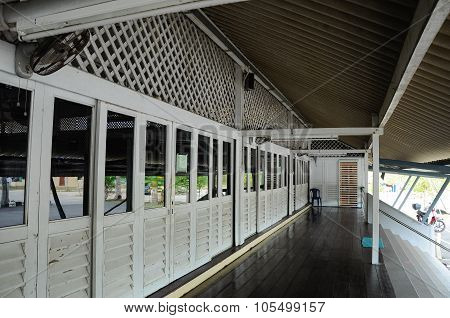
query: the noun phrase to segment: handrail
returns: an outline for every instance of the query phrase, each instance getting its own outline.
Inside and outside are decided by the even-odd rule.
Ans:
[[[381,209],[379,209],[380,212],[394,221],[408,229],[413,232],[424,238],[430,242],[443,249],[448,252],[450,252],[450,249],[432,239],[416,230],[408,225],[389,214]]]

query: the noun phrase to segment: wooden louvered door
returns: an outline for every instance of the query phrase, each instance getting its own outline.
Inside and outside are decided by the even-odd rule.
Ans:
[[[96,158],[95,180],[94,233],[93,237],[95,249],[93,287],[93,297],[136,297],[143,296],[143,271],[142,267],[143,251],[143,212],[142,197],[144,193],[143,186],[143,162],[142,158],[143,136],[145,121],[140,114],[127,109],[106,103],[100,102],[97,113]]]
[[[143,237],[144,243],[143,268],[144,296],[149,294],[168,284],[171,278],[170,273],[171,220],[171,208],[172,204],[171,197],[171,160],[173,139],[171,122],[147,116],[144,116],[145,124],[144,174],[143,195],[141,203],[144,207],[144,216]]]
[[[195,225],[196,221],[195,214],[195,206],[196,194],[193,186],[196,180],[193,170],[196,166],[195,145],[197,145],[198,137],[192,128],[182,125],[174,124],[173,129],[173,134],[174,142],[172,146],[174,153],[172,160],[172,192],[171,229],[171,240],[170,244],[171,250],[171,262],[170,267],[172,279],[176,279],[186,274],[194,267],[195,261]]]
[[[257,223],[257,180],[256,176],[257,164],[257,151],[256,147],[252,145],[244,144],[242,160],[242,172],[243,170],[242,179],[243,184],[242,207],[242,218],[241,222],[242,226],[242,234],[244,240],[256,233]]]
[[[358,161],[339,161],[339,206],[348,207],[357,207],[358,203]]]
[[[41,138],[43,123],[43,110],[42,85],[37,84],[32,81],[20,79],[14,75],[0,71],[0,138],[1,142],[0,151],[0,291],[0,298],[11,297],[36,297],[37,252],[38,230],[38,215],[37,206],[39,202],[39,173],[41,158]]]
[[[76,95],[62,90],[46,88],[44,115],[50,122],[45,126],[41,137],[48,142],[42,143],[42,157],[40,183],[38,267],[37,297],[90,297],[92,285],[92,177],[94,130],[93,126],[95,115],[95,100]]]

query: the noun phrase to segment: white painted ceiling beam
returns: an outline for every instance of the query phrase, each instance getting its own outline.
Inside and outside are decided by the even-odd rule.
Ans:
[[[349,150],[294,150],[292,153],[302,155],[300,154],[317,155],[336,155],[355,154],[362,154],[370,152],[368,151],[370,150],[358,149],[351,149]]]
[[[242,130],[242,137],[268,137],[273,140],[278,139],[292,140],[297,139],[326,138],[334,138],[338,136],[364,136],[376,134],[381,136],[384,132],[383,128],[365,127],[352,127],[348,128],[310,128],[288,129],[253,130]]]
[[[94,27],[109,24],[121,22],[133,19],[143,18],[151,16],[192,10],[206,7],[238,2],[245,0],[126,0],[75,0],[71,1],[51,0],[42,0],[40,1],[33,1],[4,4],[3,11],[3,21],[9,26],[12,31],[16,31],[22,40],[27,41],[36,39]]]
[[[408,32],[397,63],[396,68],[382,106],[379,113],[379,127],[384,127],[395,110],[429,48],[445,21],[450,11],[450,0],[438,0],[433,8],[435,1],[431,0],[423,0],[418,2],[418,4],[415,15],[412,22],[412,26]]]

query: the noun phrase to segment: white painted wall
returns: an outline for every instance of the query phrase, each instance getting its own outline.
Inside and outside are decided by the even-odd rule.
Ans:
[[[360,187],[365,187],[366,179],[364,165],[364,157],[319,157],[315,159],[310,160],[310,169],[311,183],[310,188],[317,188],[321,190],[322,206],[339,206],[339,161],[358,161],[358,189],[359,193],[358,198],[358,206],[361,207],[362,201],[362,197],[360,191],[359,192]]]

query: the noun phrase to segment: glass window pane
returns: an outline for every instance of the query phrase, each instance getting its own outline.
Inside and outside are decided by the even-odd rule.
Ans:
[[[261,191],[264,191],[265,189],[265,153],[264,151],[260,151],[259,164],[259,184]]]
[[[277,174],[278,188],[280,188],[282,187],[281,183],[282,179],[281,177],[283,174],[283,164],[282,166],[283,160],[283,156],[278,155],[278,167]]]
[[[298,161],[297,165],[298,173],[297,182],[299,185],[302,184],[301,179],[302,174],[301,167],[301,161]]]
[[[302,172],[301,177],[301,183],[304,184],[305,182],[304,183],[305,177],[305,168],[304,170],[305,165],[303,161],[301,163],[301,168]]]
[[[26,175],[28,144],[29,122],[31,92],[4,84],[0,84],[0,191],[0,227],[2,227],[25,224],[25,201]]]
[[[297,175],[296,162],[297,162],[295,158],[294,158],[292,162],[293,162],[293,184],[294,186],[297,185],[297,181],[296,179]]]
[[[197,201],[204,201],[209,200],[209,168],[210,138],[199,134],[198,139],[198,149],[197,172]]]
[[[248,192],[248,148],[246,147],[244,147],[243,158],[242,157],[244,169],[243,175],[243,178],[244,192]]]
[[[249,179],[250,185],[249,185],[251,193],[252,192],[256,191],[256,171],[257,167],[256,162],[256,149],[250,149],[250,172]]]
[[[278,174],[278,155],[276,154],[274,154],[273,168],[273,189],[277,189],[278,187],[278,178],[277,180]]]
[[[110,111],[108,111],[107,118],[106,153],[105,168],[105,215],[110,215],[132,211],[132,195],[133,173],[133,159],[134,137],[134,129],[135,121],[133,117]]]
[[[287,188],[289,181],[289,157],[285,157],[285,175],[284,186],[286,186]]]
[[[144,205],[145,209],[149,209],[165,207],[166,167],[166,149],[167,127],[164,125],[147,121],[146,129],[146,151],[145,172],[144,195]]]
[[[175,197],[174,204],[181,204],[190,202],[190,171],[191,149],[191,133],[177,128],[176,135],[176,157],[175,190]]]
[[[231,195],[232,186],[231,169],[231,143],[227,142],[223,142],[223,165],[222,186],[222,190],[223,196]]]
[[[91,126],[92,122],[92,108],[88,106],[82,105],[56,98],[54,104],[54,109],[52,143],[51,172],[50,187],[50,201],[49,216],[50,220],[54,220],[85,216],[89,215],[89,182]]]
[[[267,152],[267,190],[271,190],[272,188],[272,154],[269,152]]]
[[[219,156],[218,149],[218,141],[217,139],[213,139],[213,183],[212,196],[213,198],[218,197],[218,154]]]

